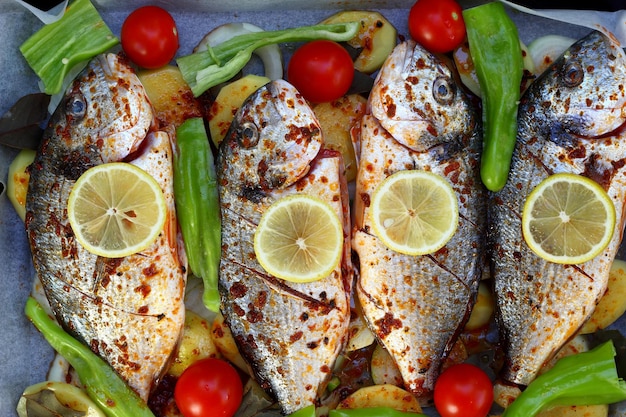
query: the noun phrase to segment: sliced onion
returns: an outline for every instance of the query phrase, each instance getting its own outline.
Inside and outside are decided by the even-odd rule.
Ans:
[[[609,12],[590,10],[584,10],[548,9],[536,10],[519,5],[507,0],[499,0],[503,3],[513,8],[526,13],[571,24],[590,28],[601,32],[610,38],[619,41],[622,47],[626,47],[626,10],[621,10],[613,12]]]
[[[249,23],[229,23],[217,27],[207,34],[203,38],[194,49],[193,52],[199,52],[207,50],[209,46],[214,47],[236,36],[256,32],[263,32],[264,29]],[[262,60],[264,66],[265,76],[273,80],[283,78],[283,69],[282,54],[278,45],[274,44],[257,49],[254,53]]]
[[[538,75],[544,71],[568,48],[576,41],[575,39],[559,35],[547,35],[534,39],[528,46],[529,55],[531,56]]]

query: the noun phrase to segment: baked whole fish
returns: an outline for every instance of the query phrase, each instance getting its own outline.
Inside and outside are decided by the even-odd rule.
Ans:
[[[473,103],[456,83],[450,69],[436,57],[411,40],[398,45],[380,70],[369,98],[370,113],[362,119],[360,139],[360,156],[355,199],[355,222],[352,246],[358,255],[360,274],[355,290],[370,327],[398,365],[406,388],[419,397],[427,398],[440,371],[441,365],[467,320],[475,300],[484,262],[487,196],[479,177],[481,138],[480,114]],[[369,217],[369,203],[374,190],[385,178],[398,171],[411,169],[432,171],[447,179],[456,193],[459,201],[459,222],[457,232],[445,247],[433,254],[421,256],[404,255],[388,249],[373,232]]]
[[[544,362],[552,357],[560,347],[572,337],[591,314],[607,286],[609,270],[622,237],[624,201],[626,197],[626,96],[626,58],[622,49],[598,32],[593,32],[574,44],[530,86],[521,99],[518,112],[518,137],[506,187],[491,197],[489,238],[499,321],[504,339],[505,361],[502,379],[525,386],[534,378]],[[525,200],[533,188],[549,175],[562,172],[580,174],[595,180],[606,190],[613,201],[617,212],[617,228],[612,240],[604,252],[588,262],[577,265],[563,265],[547,262],[535,255],[526,244],[522,235],[521,216]]]
[[[186,278],[186,258],[179,244],[173,194],[171,139],[165,132],[152,132],[153,112],[142,85],[130,67],[115,54],[95,57],[73,83],[50,121],[35,160],[30,169],[30,179],[26,205],[26,226],[35,268],[53,312],[61,325],[109,363],[142,398],[146,399],[167,366],[180,336],[184,321],[183,295]],[[126,160],[151,173],[163,189],[169,210],[168,220],[157,241],[143,252],[123,258],[112,259],[99,257],[88,252],[77,242],[67,219],[66,207],[70,190],[77,179],[86,169],[99,164]]]
[[[321,129],[312,111],[294,87],[281,79],[264,85],[244,103],[232,122],[230,130],[220,145],[216,164],[222,217],[222,251],[219,282],[222,299],[222,311],[243,356],[247,360],[259,384],[277,400],[283,412],[288,414],[316,402],[330,376],[335,360],[345,345],[350,317],[350,295],[353,275],[349,241],[350,227],[347,185],[343,174],[345,169],[340,154],[325,149]],[[263,212],[277,199],[292,193],[311,194],[331,204],[344,223],[345,244],[342,262],[330,276],[311,283],[291,283],[268,275],[256,260],[253,244],[253,236]]]

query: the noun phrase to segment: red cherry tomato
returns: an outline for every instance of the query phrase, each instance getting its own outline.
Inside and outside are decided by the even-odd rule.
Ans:
[[[143,6],[131,12],[122,25],[121,34],[121,44],[124,51],[129,58],[139,66],[145,68],[157,68],[168,64],[173,58],[179,48],[178,32],[174,19],[167,11],[157,6]]]
[[[418,0],[411,8],[409,14],[409,31],[412,38],[428,50],[434,53],[446,53],[451,51],[461,44],[466,35],[466,29],[462,14],[462,9],[458,3],[454,0]]]
[[[354,64],[349,54],[342,46],[335,42],[326,40],[317,40],[305,44],[296,50],[289,62],[287,73],[289,82],[308,100],[315,103],[326,102],[337,99],[346,94],[353,80],[354,74]]]
[[[461,364],[453,365],[442,372],[435,384],[434,391],[434,404],[441,417],[486,417],[493,403],[493,386],[489,378],[486,373],[476,366],[462,362]]]
[[[212,358],[207,358],[198,361],[189,366],[182,374],[176,384],[174,391],[174,397],[177,407],[185,417],[230,417],[234,415],[242,400],[243,390],[241,378],[233,366],[223,360]]]

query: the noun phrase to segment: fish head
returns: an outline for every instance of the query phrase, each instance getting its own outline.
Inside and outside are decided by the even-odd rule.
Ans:
[[[220,145],[220,155],[218,164],[224,165],[223,161],[228,161],[228,166],[220,166],[218,170],[231,180],[243,183],[244,188],[256,190],[267,190],[284,188],[296,182],[308,173],[310,165],[323,146],[323,138],[320,125],[312,110],[296,89],[285,80],[275,80],[261,87],[246,100],[236,114],[225,138]]]
[[[370,112],[397,141],[413,150],[421,152],[470,134],[474,129],[476,119],[468,98],[457,82],[451,69],[446,63],[412,40],[398,44],[381,69],[370,94]]]
[[[45,149],[41,151],[65,155],[66,160],[71,158],[71,166],[81,167],[77,172],[94,165],[101,163],[120,161],[139,148],[147,133],[154,123],[154,114],[142,84],[132,69],[122,58],[115,54],[105,54],[94,57],[67,89],[63,98],[49,122],[51,135],[56,136],[48,143],[54,149]]]
[[[626,126],[626,56],[623,49],[612,39],[595,30],[571,46],[539,77],[531,85],[521,100],[520,108],[544,114],[535,118],[533,123],[540,126],[537,121],[544,120],[543,126],[554,140],[567,137],[576,137],[590,139],[611,136]]]

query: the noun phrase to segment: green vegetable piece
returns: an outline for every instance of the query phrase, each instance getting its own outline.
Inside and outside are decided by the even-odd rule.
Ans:
[[[111,31],[102,19],[98,12],[89,0],[74,0],[68,7],[63,17],[58,21],[43,27],[23,43],[20,47],[20,51],[30,66],[41,79],[45,88],[45,93],[52,95],[57,93],[61,90],[65,76],[77,64],[92,58],[119,43],[118,39]]]
[[[190,269],[193,274],[203,279],[204,285],[203,303],[210,311],[219,312],[220,298],[218,290],[218,275],[221,252],[221,222],[219,200],[213,155],[211,151],[209,141],[202,118],[189,118],[177,128],[177,147],[174,153],[174,186],[177,215],[181,228]]]
[[[610,404],[626,400],[626,383],[618,376],[614,358],[616,353],[613,343],[609,340],[590,351],[561,358],[551,369],[536,378],[504,412],[503,417],[532,417],[545,408],[558,405],[566,406],[581,405]]]
[[[237,36],[215,47],[178,58],[177,63],[183,77],[190,87],[193,93],[197,97],[210,88],[223,82],[227,81],[237,74],[250,60],[253,52],[257,49],[267,45],[288,42],[300,42],[324,39],[340,42],[352,39],[358,32],[360,28],[360,22],[350,22],[337,24],[305,26],[291,29],[250,33]]]
[[[119,376],[110,365],[94,353],[89,348],[67,333],[53,320],[49,316],[41,306],[33,297],[28,297],[25,308],[25,314],[42,334],[55,351],[64,357],[76,371],[89,396],[101,409],[109,417],[155,417],[147,405]]]
[[[490,2],[463,11],[470,51],[482,94],[484,133],[481,163],[481,178],[487,189],[496,192],[503,188],[507,181],[512,154],[515,146],[517,131],[517,113],[523,70],[523,61],[517,29],[500,2]]]
[[[400,411],[389,407],[370,407],[372,408],[348,409],[334,409],[329,412],[329,417],[426,417],[424,414]]]
[[[295,412],[288,415],[287,417],[316,417],[315,409],[315,405],[310,405],[308,406],[303,408]]]

